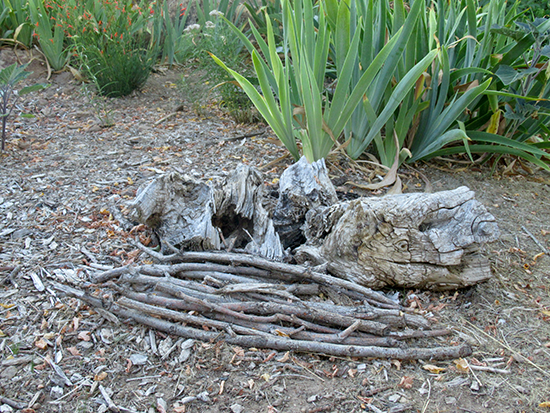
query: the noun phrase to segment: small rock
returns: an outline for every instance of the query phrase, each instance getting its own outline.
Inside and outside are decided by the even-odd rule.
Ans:
[[[87,130],[87,132],[97,132],[101,131],[101,129],[100,125],[96,124],[92,124]]]
[[[449,405],[452,405],[457,403],[457,399],[454,397],[446,397],[445,399],[445,403]]]
[[[272,389],[276,392],[281,393],[285,391],[284,387],[280,386],[273,386]]]
[[[187,361],[191,354],[195,341],[191,339],[188,339],[181,344],[181,352],[178,358],[179,363],[185,363],[183,362]]]
[[[528,395],[529,393],[530,395],[530,390],[525,388],[525,387],[518,385],[514,387],[516,388],[516,389],[519,393]]]
[[[480,389],[480,385],[478,381],[477,380],[473,380],[470,386],[471,391],[476,392],[478,392]]]
[[[50,397],[55,400],[63,396],[63,388],[58,386],[54,386],[50,391]]]
[[[6,404],[4,404],[0,406],[0,412],[3,413],[9,413],[14,411],[12,407]]]
[[[230,408],[232,412],[233,413],[242,413],[244,409],[245,408],[241,405],[236,403],[232,405],[231,404]]]
[[[313,403],[321,399],[323,397],[318,394],[310,396],[307,400],[308,403]]]
[[[143,365],[147,362],[148,358],[146,355],[138,354],[132,354],[129,358],[132,364],[137,366],[139,365]]]
[[[388,399],[390,402],[395,403],[399,400],[400,400],[401,396],[400,394],[395,394],[390,396],[389,395]]]

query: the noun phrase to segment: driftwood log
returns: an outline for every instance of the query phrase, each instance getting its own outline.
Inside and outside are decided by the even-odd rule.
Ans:
[[[305,228],[307,244],[298,249],[297,256],[301,262],[308,261],[315,265],[327,263],[329,273],[375,288],[390,286],[418,288],[454,289],[471,285],[486,280],[492,275],[488,261],[479,251],[479,246],[495,240],[499,233],[494,217],[486,211],[485,207],[474,199],[474,192],[465,187],[461,187],[454,190],[430,194],[420,193],[395,195],[378,198],[362,198],[349,202],[342,202],[328,208],[313,210],[308,213]]]
[[[431,194],[417,193],[362,198],[339,202],[323,160],[310,164],[303,158],[283,172],[280,180],[278,201],[271,214],[263,207],[266,195],[260,173],[254,168],[243,165],[224,179],[214,179],[204,183],[173,173],[158,178],[148,185],[129,206],[133,218],[154,228],[161,239],[164,253],[175,247],[180,250],[242,250],[274,260],[289,258],[314,266],[322,266],[331,274],[371,288],[380,288],[388,286],[415,288],[452,289],[468,286],[488,279],[491,275],[489,263],[482,253],[483,245],[498,239],[499,231],[494,218],[466,187]]]

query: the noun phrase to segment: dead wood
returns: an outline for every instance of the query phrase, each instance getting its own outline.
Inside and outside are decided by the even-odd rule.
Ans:
[[[482,251],[483,245],[498,239],[499,233],[494,217],[474,198],[474,193],[465,187],[434,193],[414,193],[365,198],[339,202],[323,160],[310,164],[303,158],[283,172],[280,180],[278,199],[271,217],[262,205],[266,199],[260,174],[256,169],[242,165],[225,178],[214,178],[206,184],[178,174],[163,175],[149,184],[130,205],[133,218],[154,228],[161,237],[163,252],[176,252],[166,257],[152,251],[147,252],[161,261],[180,262],[182,258],[178,251],[233,250],[239,249],[274,260],[282,260],[284,247],[299,262],[315,266],[324,265],[329,273],[367,287],[380,288],[391,286],[410,288],[456,289],[484,281],[491,276],[490,266]]]
[[[130,318],[141,324],[145,325],[166,333],[204,341],[224,341],[230,344],[246,347],[267,348],[283,351],[289,351],[312,352],[329,355],[345,357],[363,357],[386,358],[405,360],[418,359],[428,360],[433,359],[450,359],[464,357],[471,354],[471,348],[467,345],[462,345],[450,347],[424,348],[398,348],[364,345],[351,345],[314,341],[298,340],[288,337],[265,334],[256,331],[254,335],[238,335],[233,327],[229,325],[230,332],[220,331],[206,331],[202,329],[188,327],[148,315],[140,311],[128,309],[117,303],[109,303],[106,309],[119,317]],[[77,289],[56,283],[53,287],[66,293],[77,297],[90,304],[95,305],[101,301]],[[157,317],[162,312],[156,312]]]
[[[264,271],[255,273],[259,276],[274,279],[278,279],[289,282],[301,282],[308,281],[345,291],[350,290],[358,293],[371,304],[384,308],[401,309],[399,305],[382,294],[371,289],[346,280],[321,273],[315,272],[305,266],[293,265],[269,260],[259,257],[246,254],[215,252],[199,252],[190,251],[171,255],[171,262],[180,261],[179,263],[170,265],[147,265],[135,267],[125,267],[125,269],[110,270],[95,277],[93,282],[100,283],[119,275],[133,271],[142,272],[148,275],[164,276],[166,274],[173,276],[187,269],[195,269],[198,263],[206,263],[202,268],[210,268],[225,271],[232,274],[243,274],[252,275],[257,271]],[[228,264],[223,267],[208,267],[214,263]]]
[[[163,241],[163,251],[167,250],[165,243],[184,249],[195,250],[219,250],[224,244],[227,249],[240,248],[273,259],[282,258],[282,247],[271,220],[262,205],[263,195],[263,183],[260,173],[255,169],[245,165],[241,165],[225,179],[214,179],[205,184],[189,177],[174,173],[161,176],[153,181],[139,192],[137,197],[128,207],[132,218],[155,229]]]
[[[466,187],[434,194],[408,194],[339,202],[323,161],[310,164],[303,158],[284,172],[280,180],[279,197],[271,218],[263,204],[265,197],[261,175],[256,169],[243,165],[224,178],[215,178],[206,183],[173,173],[157,178],[141,191],[129,207],[133,218],[155,229],[161,240],[161,253],[137,243],[137,247],[161,263],[124,267],[105,271],[93,277],[94,295],[65,286],[57,288],[83,300],[112,316],[126,317],[159,330],[184,337],[210,341],[222,341],[241,346],[312,352],[341,356],[439,359],[460,357],[472,352],[468,346],[442,347],[414,347],[405,342],[451,334],[447,329],[432,329],[430,320],[369,287],[383,286],[453,288],[469,285],[487,278],[490,273],[487,262],[479,252],[480,245],[499,236],[493,218]],[[284,247],[298,261],[308,265],[282,263]]]
[[[337,194],[328,176],[328,172],[323,159],[310,164],[303,156],[298,162],[292,165],[283,172],[279,184],[279,198],[273,214],[273,222],[285,248],[295,248],[304,242],[305,238],[301,228],[305,221],[306,215],[309,211],[317,208],[330,206],[338,202]]]
[[[437,358],[455,357],[470,350],[465,346],[449,348],[409,348],[406,340],[451,334],[448,330],[431,330],[430,322],[421,315],[408,313],[399,305],[382,294],[344,280],[320,273],[316,273],[301,266],[272,261],[247,254],[200,252],[178,253],[171,264],[152,264],[105,271],[94,278],[94,295],[63,285],[56,285],[57,289],[83,300],[104,312],[121,317],[129,317],[140,323],[183,337],[205,340],[222,340],[232,344],[254,347],[315,352],[333,355],[352,355],[360,357]],[[317,296],[320,285],[334,301],[318,301]],[[364,298],[358,303],[357,296]]]
[[[471,354],[472,350],[468,345],[464,345],[449,347],[427,348],[410,348],[406,349],[369,346],[356,346],[298,340],[291,340],[287,338],[250,336],[235,336],[225,333],[208,332],[196,329],[192,329],[160,319],[151,317],[134,311],[120,309],[115,310],[118,315],[131,318],[138,322],[169,334],[206,341],[224,341],[230,344],[244,347],[267,348],[283,351],[311,352],[342,357],[360,357],[387,358],[403,360],[410,360],[451,359],[465,357]]]
[[[299,248],[296,255],[298,261],[318,265],[325,262],[330,273],[357,283],[377,288],[392,286],[411,288],[455,289],[471,285],[488,279],[491,275],[488,259],[480,253],[481,245],[498,239],[499,233],[494,217],[474,198],[474,193],[464,186],[453,190],[431,194],[421,193],[404,194],[377,198],[362,198],[348,202],[342,202],[326,208],[313,210],[308,213],[305,224],[307,244]]]

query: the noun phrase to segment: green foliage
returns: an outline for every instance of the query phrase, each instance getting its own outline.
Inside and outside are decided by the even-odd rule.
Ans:
[[[3,42],[10,38],[23,44],[28,47],[31,43],[32,27],[29,17],[29,6],[27,0],[1,0],[0,5],[2,7],[0,17],[0,35]]]
[[[185,30],[182,39],[181,48],[176,55],[177,62],[188,62],[187,67],[193,70],[192,76],[184,77],[182,90],[185,96],[193,102],[196,111],[200,110],[204,100],[214,89],[221,97],[220,103],[237,122],[248,122],[256,120],[254,114],[250,109],[252,104],[241,88],[236,85],[232,77],[209,57],[209,53],[219,56],[230,65],[245,73],[249,70],[242,55],[243,44],[240,38],[234,35],[233,30],[219,12],[212,12],[208,21],[202,27],[198,24],[188,26]]]
[[[283,18],[282,3],[278,0],[247,0],[244,4],[248,11],[248,15],[253,25],[259,33],[265,36],[267,33],[267,19],[269,19],[273,32],[274,38],[277,44],[282,43],[282,24]]]
[[[161,15],[162,19],[158,19],[156,20],[162,23],[162,27],[157,27],[157,31],[161,33],[159,37],[161,37],[164,33],[164,37],[162,40],[162,55],[161,60],[162,62],[166,61],[171,66],[175,61],[176,55],[180,49],[181,44],[184,40],[184,34],[187,18],[186,8],[181,5],[179,15],[172,19],[169,13],[168,7],[168,3],[164,2],[163,8],[161,10]]]
[[[476,15],[474,0],[469,0],[462,4],[438,2],[438,17],[427,20],[426,31],[439,34],[439,38],[446,47],[432,73],[439,74],[437,83],[433,82],[425,97],[430,106],[421,114],[419,126],[411,143],[412,161],[453,153],[496,153],[520,156],[548,169],[548,164],[540,160],[549,156],[535,145],[519,144],[536,135],[547,141],[546,99],[550,98],[547,87],[547,73],[539,67],[548,60],[543,51],[545,43],[543,21],[538,21],[539,25],[514,23],[518,11],[513,6],[505,14],[506,2],[502,0],[492,0]],[[441,149],[457,140],[465,143]],[[432,14],[437,15],[435,9]]]
[[[33,24],[35,33],[41,49],[53,70],[62,70],[68,60],[68,55],[65,46],[65,32],[63,26],[57,22],[55,17],[57,5],[46,4],[41,0],[28,0],[30,16]],[[52,14],[48,13],[48,10],[52,10]]]
[[[11,114],[15,105],[15,100],[17,100],[19,96],[45,88],[48,85],[38,84],[22,88],[18,91],[14,90],[17,84],[29,76],[31,72],[24,71],[28,64],[22,65],[13,64],[0,71],[0,116],[2,119],[2,133],[1,150],[5,150],[5,142],[7,119]]]
[[[196,6],[198,23],[202,28],[206,25],[208,21],[212,21],[220,16],[225,16],[226,19],[235,24],[239,24],[244,8],[239,1],[223,0],[196,0]]]
[[[363,100],[363,106],[356,109],[346,129],[345,136],[351,138],[348,148],[348,154],[353,158],[358,158],[374,139],[381,162],[390,167],[402,145],[419,109],[420,98],[416,90],[419,86],[418,82],[439,52],[431,45],[419,51],[417,38],[419,18],[423,12],[423,2],[416,1],[407,14],[402,0],[396,0],[392,9],[383,1],[358,2],[356,10],[352,8],[351,12],[342,11],[340,6],[337,16],[333,17],[337,39],[344,39],[342,44],[337,43],[334,47],[338,78],[346,78],[350,74],[342,73],[339,54],[347,48],[348,29],[360,31],[363,39],[356,52],[357,58],[351,75],[354,82],[374,65],[379,67],[380,74],[375,72]],[[379,30],[386,25],[387,31]],[[382,129],[385,133],[386,139],[382,136]],[[364,26],[360,24],[364,20]]]
[[[30,46],[32,33],[53,70],[60,70],[73,57],[104,96],[123,96],[144,85],[156,61],[196,68],[195,75],[186,77],[185,92],[206,95],[215,89],[221,97],[221,103],[238,118],[253,104],[296,159],[303,153],[311,161],[325,157],[334,146],[345,147],[352,159],[371,151],[387,166],[396,166],[407,157],[409,162],[446,154],[498,153],[522,157],[548,169],[550,141],[550,69],[550,21],[538,18],[549,13],[549,2],[492,0],[393,0],[249,0],[244,4],[229,0],[197,0],[198,25],[186,26],[185,9],[172,19],[165,2],[118,0],[1,0],[0,33]],[[243,44],[253,61],[242,57]],[[248,25],[242,20],[245,12],[248,18]]]
[[[74,55],[78,60],[85,75],[93,81],[100,94],[109,97],[118,97],[127,95],[140,88],[145,84],[158,57],[160,49],[157,39],[147,31],[148,23],[155,24],[155,13],[162,22],[159,11],[145,5],[137,6],[128,0],[111,2],[107,0],[89,0],[85,3],[71,0],[57,6],[63,11],[58,15],[63,27],[67,29]]]
[[[528,11],[529,18],[534,19],[532,18],[549,17],[550,15],[550,1],[546,0],[518,0],[517,3],[518,9],[522,11],[524,10]]]
[[[270,17],[266,17],[267,33],[267,43],[256,29],[251,30],[265,60],[254,49],[251,42],[245,40],[247,48],[252,51],[252,58],[262,94],[244,77],[229,68],[214,56],[216,61],[232,74],[251,99],[260,113],[270,125],[279,138],[297,160],[300,156],[296,142],[301,141],[303,154],[311,162],[326,156],[337,141],[354,112],[363,105],[372,108],[369,98],[369,89],[374,96],[383,91],[373,86],[381,77],[384,85],[390,82],[392,73],[387,74],[393,56],[402,52],[402,44],[396,40],[410,36],[410,31],[391,38],[370,61],[365,59],[364,71],[359,72],[358,52],[364,31],[363,19],[350,20],[346,2],[327,4],[326,19],[323,4],[314,7],[309,0],[295,2],[293,8],[288,1],[283,1],[283,47],[277,48]],[[422,72],[435,56],[435,52],[431,52],[415,66],[413,71],[396,88],[394,94],[390,94],[390,105],[372,117],[374,136],[384,125],[385,121],[412,87]],[[337,77],[336,87],[329,92],[324,89],[328,73],[327,61],[330,47],[335,57]],[[279,50],[284,53],[284,64],[279,55]],[[368,144],[363,142],[363,148],[358,149],[359,155]],[[350,33],[352,25],[358,29]],[[364,23],[367,28],[371,21]],[[415,10],[420,11],[419,4]]]
[[[550,102],[539,98],[550,99],[550,85],[548,81],[550,73],[547,68],[548,60],[550,56],[550,21],[546,19],[537,19],[531,23],[516,22],[519,29],[507,35],[520,37],[531,36],[534,40],[532,47],[524,53],[523,58],[518,65],[512,66],[500,64],[495,73],[503,84],[503,88],[500,90],[504,107],[503,116],[507,123],[504,135],[515,140],[523,142],[535,135],[539,134],[547,140],[550,136]],[[524,98],[511,97],[504,92],[518,95]]]

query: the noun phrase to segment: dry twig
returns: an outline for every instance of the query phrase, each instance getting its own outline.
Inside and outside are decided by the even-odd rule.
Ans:
[[[408,347],[403,340],[414,338],[425,338],[451,334],[448,330],[431,330],[428,320],[421,316],[404,312],[402,307],[382,294],[348,281],[313,271],[303,266],[280,263],[245,254],[204,252],[177,252],[165,257],[145,247],[140,246],[147,254],[162,260],[163,264],[144,265],[107,270],[94,277],[94,295],[66,285],[54,284],[55,288],[80,299],[101,310],[124,319],[130,319],[166,333],[203,341],[223,341],[234,345],[288,351],[311,352],[344,357],[374,357],[404,359],[442,359],[464,357],[472,352],[467,345],[449,347],[421,348]],[[331,299],[347,302],[348,306],[317,299],[320,285],[331,291]]]

